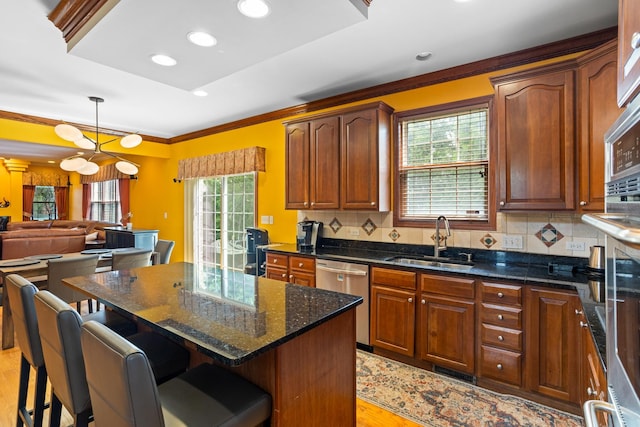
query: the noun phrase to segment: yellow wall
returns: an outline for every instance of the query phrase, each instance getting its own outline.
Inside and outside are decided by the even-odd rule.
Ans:
[[[284,128],[281,119],[252,126],[169,145],[145,142],[134,150],[118,150],[115,143],[112,151],[141,154],[130,159],[141,164],[137,180],[131,180],[131,203],[132,221],[136,228],[158,229],[160,238],[177,241],[172,260],[177,261],[183,260],[184,200],[184,183],[174,183],[173,179],[177,174],[177,163],[181,159],[255,146],[266,147],[266,172],[258,175],[258,221],[261,215],[271,215],[275,219],[271,225],[257,224],[268,230],[272,241],[285,242],[294,242],[297,212],[285,210],[284,185]],[[494,94],[489,78],[495,75],[500,75],[519,70],[528,66],[453,81],[389,95],[360,102],[365,103],[378,100],[388,103],[396,112]],[[0,138],[38,142],[63,146],[73,146],[55,137],[52,127],[0,120]],[[7,190],[7,170],[0,170],[0,199]],[[551,62],[569,58],[565,57],[545,62]],[[78,180],[76,175],[71,182]]]

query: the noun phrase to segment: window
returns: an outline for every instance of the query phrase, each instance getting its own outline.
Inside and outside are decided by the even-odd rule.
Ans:
[[[89,217],[91,220],[115,223],[119,222],[121,213],[119,190],[118,180],[110,180],[106,181],[96,182],[91,183],[91,200],[90,213]]]
[[[255,227],[255,184],[256,172],[249,173],[191,180],[187,180],[190,184],[191,190],[187,192],[193,195],[192,207],[193,229],[192,233],[187,232],[187,238],[192,235],[191,248],[192,253],[191,260],[199,266],[200,271],[205,272],[210,268],[224,268],[243,272],[246,262],[246,227]]]
[[[48,220],[57,219],[57,212],[55,198],[54,186],[35,186],[34,196],[32,206],[32,220]]]
[[[459,224],[473,224],[475,229],[481,224],[491,225],[493,221],[489,200],[489,131],[490,99],[483,98],[397,114],[398,126],[395,211],[394,224],[401,226],[423,226],[432,225],[437,217],[443,215]]]

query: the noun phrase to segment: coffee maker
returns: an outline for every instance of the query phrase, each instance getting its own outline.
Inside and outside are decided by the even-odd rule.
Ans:
[[[297,224],[297,250],[304,252],[310,252],[315,250],[318,239],[321,236],[323,224],[322,222],[306,220],[308,221],[302,221]]]
[[[263,250],[260,246],[269,244],[269,239],[267,230],[259,228],[246,228],[247,242],[247,259],[244,271],[247,274],[262,276],[266,273],[266,256]]]

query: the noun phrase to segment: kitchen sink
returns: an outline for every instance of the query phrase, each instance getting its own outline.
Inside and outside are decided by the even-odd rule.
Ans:
[[[473,264],[469,263],[459,262],[452,261],[447,259],[443,260],[440,259],[418,258],[403,256],[396,256],[385,259],[388,261],[395,262],[395,263],[412,265],[430,267],[438,267],[450,269],[464,270],[468,270],[473,268]]]

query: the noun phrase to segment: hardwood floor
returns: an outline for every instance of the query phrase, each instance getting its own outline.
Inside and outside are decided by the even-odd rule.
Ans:
[[[16,346],[12,349],[0,350],[0,426],[11,426],[16,424],[16,415],[17,395],[19,380],[20,349]],[[357,404],[357,427],[418,427],[419,425],[398,416],[381,408],[358,399]],[[64,410],[62,425],[71,425],[74,419]],[[33,386],[35,374],[32,370],[32,385],[29,390],[30,396],[28,401],[31,408],[33,400]],[[48,411],[45,411],[45,425],[48,425]],[[50,395],[50,390],[47,390],[47,401]],[[0,306],[0,328],[1,326],[1,308]]]

